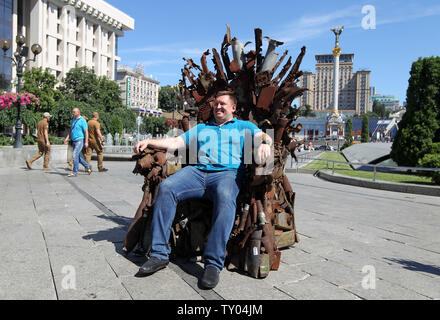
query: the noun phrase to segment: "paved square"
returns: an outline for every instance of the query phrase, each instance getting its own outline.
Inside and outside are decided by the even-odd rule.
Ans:
[[[181,262],[171,264],[168,268],[146,278],[133,277],[145,259],[125,256],[122,251],[123,238],[142,196],[143,177],[131,174],[134,162],[108,162],[104,165],[111,170],[105,173],[80,174],[75,179],[68,178],[63,166],[55,165],[51,173],[36,169],[29,171],[23,168],[0,168],[0,299],[188,299],[195,300],[227,299],[275,300],[306,299],[440,299],[440,198],[360,188],[327,182],[310,175],[289,173],[288,176],[296,193],[296,224],[302,240],[293,247],[282,251],[281,265],[279,271],[272,271],[266,279],[255,279],[225,270],[221,273],[220,284],[213,290],[205,291],[198,288],[197,279],[201,274],[202,264]]]

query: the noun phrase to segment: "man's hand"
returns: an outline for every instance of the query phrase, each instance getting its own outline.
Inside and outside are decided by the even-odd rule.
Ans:
[[[184,148],[185,146],[185,141],[179,136],[177,137],[170,138],[154,139],[149,139],[137,142],[134,148],[134,152],[138,154],[139,154],[145,149],[148,147],[155,149],[157,149],[166,150],[170,152],[174,152],[174,150]]]
[[[258,149],[257,153],[258,155],[258,159],[256,160],[260,163],[258,164],[264,164],[271,154],[271,146],[267,144],[261,144]]]
[[[64,144],[68,144],[68,140],[67,138],[64,140]]]
[[[50,142],[48,142],[50,141],[46,142],[46,146],[49,147],[50,147]]]
[[[134,148],[134,152],[138,154],[139,154],[145,149],[148,147],[149,140],[145,140],[137,142]]]
[[[89,144],[88,145],[88,141],[87,140],[84,144],[84,148],[87,149]]]

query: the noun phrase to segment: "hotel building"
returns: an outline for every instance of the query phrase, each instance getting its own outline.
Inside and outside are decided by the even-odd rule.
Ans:
[[[363,114],[371,110],[370,93],[370,71],[366,70],[360,70],[354,73],[353,66],[354,54],[341,54],[339,62],[339,90],[338,111],[354,114]],[[334,56],[330,54],[327,55],[316,55],[316,70],[315,74],[306,71],[299,79],[299,86],[310,89],[299,99],[299,107],[309,104],[314,112],[320,112],[331,111],[333,107],[333,96]]]
[[[162,115],[162,110],[158,108],[159,85],[159,81],[153,79],[152,76],[148,77],[144,73],[142,65],[137,65],[136,68],[131,68],[127,66],[120,66],[117,70],[117,78],[116,80],[120,87],[122,93],[121,98],[127,109],[137,112],[143,116],[153,116],[158,117]]]

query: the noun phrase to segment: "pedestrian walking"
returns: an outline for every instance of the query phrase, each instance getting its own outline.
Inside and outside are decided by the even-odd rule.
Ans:
[[[70,171],[73,171],[73,143],[71,146],[70,143],[68,147],[67,158],[68,168],[66,168]],[[83,158],[86,159],[86,150],[84,146],[82,150],[81,150]],[[87,123],[88,119],[87,116],[82,115],[84,119]],[[87,172],[86,168],[85,171]],[[90,167],[91,169],[91,166]]]
[[[49,165],[50,157],[50,142],[48,133],[49,127],[48,121],[49,121],[51,116],[47,111],[43,115],[43,119],[38,122],[37,127],[37,140],[38,148],[39,152],[31,159],[26,161],[26,165],[29,170],[33,169],[32,168],[32,163],[44,155],[43,170],[46,171],[50,171]]]
[[[88,128],[86,120],[81,116],[79,107],[72,110],[73,118],[69,131],[69,132],[63,144],[68,144],[70,138],[73,148],[73,171],[67,177],[76,177],[78,172],[79,166],[80,162],[85,168],[87,173],[90,175],[92,171],[88,163],[86,162],[81,153],[83,147],[88,148]]]
[[[89,146],[86,150],[86,160],[89,165],[90,163],[93,151],[94,150],[96,151],[98,159],[98,172],[104,172],[109,170],[103,167],[103,145],[105,144],[104,139],[102,135],[100,130],[101,124],[98,122],[99,118],[99,112],[93,112],[92,119],[88,121]]]

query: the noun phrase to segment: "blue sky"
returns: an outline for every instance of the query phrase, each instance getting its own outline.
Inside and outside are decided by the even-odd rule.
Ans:
[[[329,54],[334,44],[334,35],[329,29],[336,26],[344,26],[340,44],[343,53],[355,53],[354,71],[361,69],[371,70],[371,86],[375,86],[377,93],[394,95],[401,100],[401,105],[405,101],[411,64],[420,57],[440,56],[440,4],[439,0],[409,1],[376,0],[362,1],[316,1],[312,0],[268,1],[227,1],[156,1],[134,0],[105,0],[135,19],[135,30],[126,32],[123,38],[119,39],[119,55],[122,59],[121,64],[132,66],[137,62],[144,64],[146,74],[151,75],[160,82],[160,86],[177,84],[180,74],[180,70],[184,64],[182,57],[191,58],[199,64],[201,54],[207,49],[215,48],[219,51],[226,29],[226,24],[230,25],[232,36],[243,42],[254,41],[254,28],[261,28],[264,36],[286,42],[276,50],[281,54],[287,49],[294,60],[302,46],[306,46],[307,52],[300,69],[304,71],[315,71],[315,54]],[[372,16],[372,10],[361,12],[366,5],[375,10],[375,29],[366,29],[362,21],[372,23],[367,18]],[[266,40],[263,41],[263,54],[267,46]],[[248,48],[255,47],[253,42]]]

